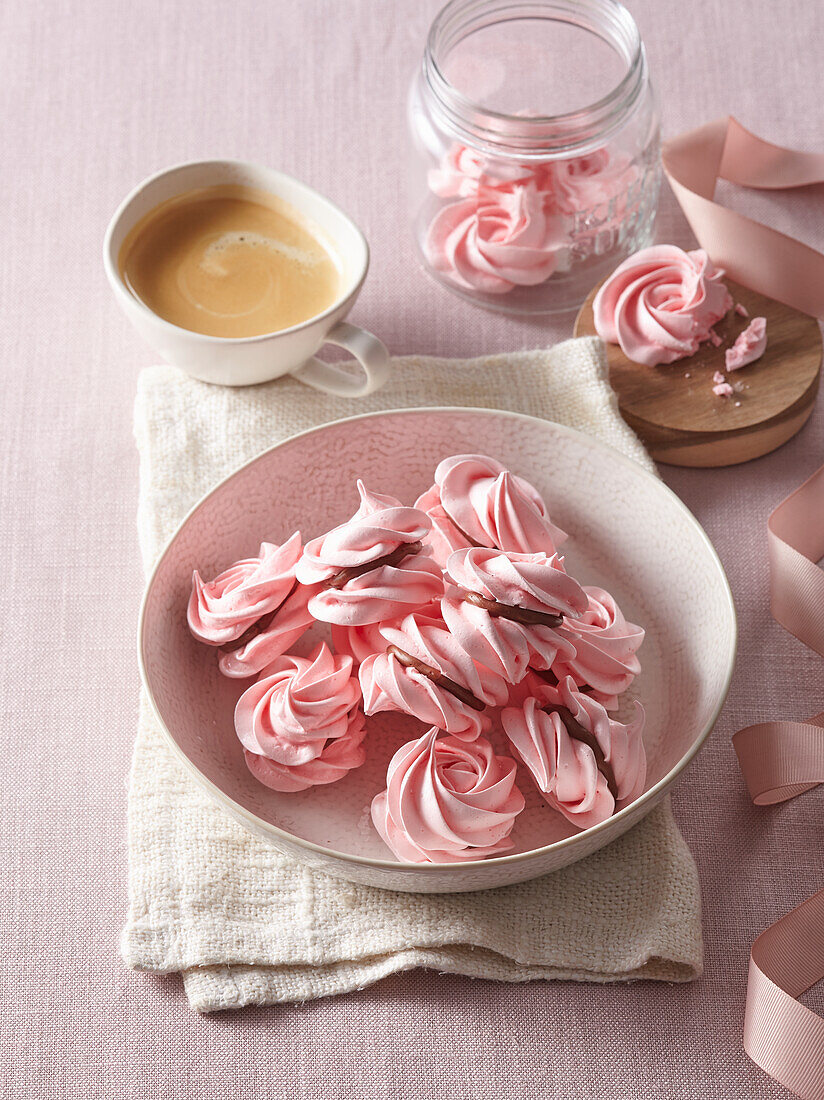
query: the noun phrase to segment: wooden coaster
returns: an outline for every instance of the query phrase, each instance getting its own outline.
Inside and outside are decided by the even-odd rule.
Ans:
[[[617,395],[621,414],[659,462],[681,466],[706,467],[733,465],[766,454],[783,444],[799,431],[810,415],[817,394],[822,357],[822,339],[817,320],[754,291],[727,281],[732,298],[747,309],[749,320],[731,310],[714,328],[724,343],[716,349],[710,342],[702,344],[696,354],[668,365],[649,367],[631,362],[617,345],[606,345],[610,381]],[[767,348],[761,359],[727,376],[738,392],[731,398],[718,397],[712,392],[714,372],[725,371],[725,350],[756,315],[767,318]],[[599,287],[595,287],[581,308],[574,327],[575,336],[595,335],[592,304]]]

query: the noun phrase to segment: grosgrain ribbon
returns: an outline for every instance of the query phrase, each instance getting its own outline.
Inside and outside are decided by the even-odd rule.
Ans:
[[[661,159],[672,188],[699,243],[733,280],[811,315],[824,317],[824,255],[811,247],[713,201],[719,178],[744,187],[768,190],[795,188],[824,182],[824,154],[802,152],[776,146],[753,135],[732,117],[716,120],[666,142]]]
[[[670,184],[700,245],[735,281],[814,316],[824,317],[824,255],[804,244],[721,205],[713,200],[718,179],[758,189],[784,189],[824,182],[824,155],[789,150],[761,140],[732,118],[717,120],[667,142],[662,159]],[[796,999],[824,977],[824,893],[822,889],[763,932],[752,945],[744,1029],[744,1048],[755,1063],[803,1100],[824,1100],[824,1021]],[[824,571],[816,564],[824,555],[824,465],[776,508],[767,521],[773,617],[814,651],[824,655]],[[824,712],[805,721],[774,721],[746,727],[733,736],[733,744],[752,799],[757,805],[769,805],[792,798],[824,782]]]
[[[824,1020],[795,999],[824,977],[824,890],[821,890],[762,933],[752,945],[744,1029],[744,1049],[761,1068],[804,1100],[824,1100]],[[815,651],[824,655],[824,573],[816,563],[824,554],[824,465],[774,509],[768,520],[768,532],[772,612],[777,621]],[[733,744],[751,797],[757,805],[769,805],[788,800],[824,782],[824,711],[805,721],[773,721],[747,727],[734,735]]]

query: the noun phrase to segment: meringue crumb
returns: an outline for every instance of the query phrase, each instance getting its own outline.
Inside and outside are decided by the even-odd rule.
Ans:
[[[687,379],[691,378],[691,372],[685,372],[684,377]]]
[[[723,342],[720,336],[715,331],[712,327],[709,330],[709,339],[713,346],[716,348],[720,347]]]
[[[747,309],[740,303],[736,303],[734,309],[735,307],[735,313],[744,318],[749,318],[749,313]]]
[[[732,396],[734,392],[732,386],[728,383],[724,382],[714,386],[713,389],[714,394],[721,397],[728,398]]]
[[[741,402],[742,401],[738,400],[734,402],[734,407],[739,408],[737,407],[741,407]]]
[[[712,379],[714,383],[718,384],[726,382],[726,377],[722,372],[717,370],[713,375]]]
[[[725,360],[727,370],[737,370],[754,362],[763,355],[767,345],[766,327],[767,323],[765,317],[755,317],[749,324],[737,337],[732,347],[726,349]]]

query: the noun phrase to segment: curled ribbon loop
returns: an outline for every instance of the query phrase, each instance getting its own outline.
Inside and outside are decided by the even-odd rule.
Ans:
[[[788,189],[824,182],[824,154],[802,152],[776,146],[750,133],[733,118],[716,120],[666,142],[661,157],[672,188],[699,243],[733,280],[808,314],[824,317],[824,256],[811,247],[715,202],[714,195],[719,178],[744,187],[767,190]]]
[[[824,1021],[796,999],[824,976],[824,890],[821,890],[762,933],[754,942],[751,953],[744,1033],[744,1049],[758,1065],[788,1089],[806,1100],[824,1100]]]

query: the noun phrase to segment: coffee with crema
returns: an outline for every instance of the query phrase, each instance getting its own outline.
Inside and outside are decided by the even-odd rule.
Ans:
[[[256,336],[279,331],[313,318],[331,306],[340,295],[341,273],[332,251],[321,243],[319,229],[280,197],[239,185],[222,185],[191,191],[155,207],[130,230],[119,253],[120,274],[133,294],[157,315],[180,327],[212,336],[231,338]]]

